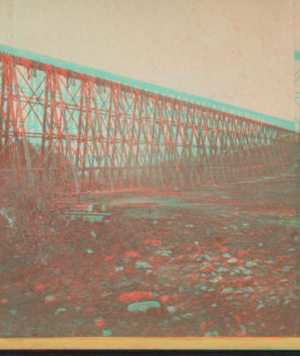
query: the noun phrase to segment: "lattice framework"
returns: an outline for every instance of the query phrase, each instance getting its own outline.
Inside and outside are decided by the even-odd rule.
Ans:
[[[200,105],[151,92],[112,81],[2,53],[0,53],[0,155],[9,159],[5,161],[7,165],[15,161],[21,175],[20,150],[18,138],[23,138],[26,142],[24,146],[27,178],[35,182],[38,177],[40,183],[54,174],[67,181],[79,180],[82,189],[95,187],[106,188],[144,186],[200,184],[207,181],[225,182],[252,178],[262,175],[273,175],[284,171],[293,158],[294,148],[294,140],[291,132],[275,126]],[[29,155],[28,142],[39,149],[40,161],[38,167],[34,163],[34,159]]]

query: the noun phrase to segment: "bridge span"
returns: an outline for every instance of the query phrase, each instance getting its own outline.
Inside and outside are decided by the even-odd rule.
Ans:
[[[42,184],[50,180],[62,182],[80,190],[93,189],[113,189],[125,187],[148,187],[190,185],[198,185],[204,182],[215,182],[222,183],[253,179],[259,177],[280,174],[286,171],[295,158],[295,124],[291,122],[191,95],[164,88],[63,61],[6,46],[0,46],[0,172],[16,172],[23,183]]]

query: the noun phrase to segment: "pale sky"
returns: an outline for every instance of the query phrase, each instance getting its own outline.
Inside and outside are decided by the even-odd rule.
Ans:
[[[292,121],[294,116],[293,55],[293,0],[84,0],[0,0],[0,43],[69,61],[207,98]],[[294,0],[300,5],[299,0]]]
[[[295,50],[300,51],[300,0],[294,0],[294,7],[293,5],[294,11],[294,32],[295,46]]]

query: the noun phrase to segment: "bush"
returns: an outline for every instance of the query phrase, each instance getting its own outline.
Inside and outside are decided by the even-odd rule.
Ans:
[[[62,242],[67,235],[68,223],[65,212],[67,208],[54,204],[48,197],[29,194],[20,196],[12,210],[12,215],[15,219],[14,227],[10,230],[10,234],[9,238],[12,243],[21,244],[26,244],[28,250],[41,250],[46,253],[49,246]]]

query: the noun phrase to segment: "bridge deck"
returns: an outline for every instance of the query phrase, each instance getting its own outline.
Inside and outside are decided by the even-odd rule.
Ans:
[[[285,120],[242,108],[230,105],[194,95],[155,85],[141,81],[114,74],[97,69],[92,68],[42,55],[4,45],[0,45],[0,52],[8,54],[15,57],[24,58],[35,62],[47,64],[56,67],[65,69],[70,72],[81,73],[86,75],[121,84],[122,85],[136,88],[140,90],[154,93],[179,100],[213,109],[230,114],[243,117],[275,126],[291,131],[295,131],[295,122]]]

